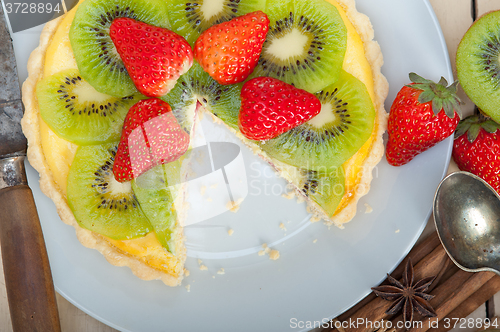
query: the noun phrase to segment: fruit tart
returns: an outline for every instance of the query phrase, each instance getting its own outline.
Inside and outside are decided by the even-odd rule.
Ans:
[[[311,212],[327,224],[341,227],[355,216],[357,200],[369,191],[373,169],[383,155],[382,135],[386,128],[387,117],[383,104],[389,87],[380,70],[383,61],[379,46],[373,39],[373,30],[368,18],[356,11],[354,0],[276,1],[272,0],[210,1],[195,3],[179,0],[84,0],[64,16],[48,23],[41,34],[39,47],[33,51],[28,64],[29,77],[23,85],[23,101],[27,110],[21,124],[29,142],[28,160],[40,174],[40,187],[54,202],[62,221],[75,227],[78,238],[83,245],[99,250],[111,264],[128,267],[142,280],[160,279],[169,286],[179,285],[183,277],[186,252],[183,242],[183,222],[188,206],[188,193],[183,181],[190,169],[189,142],[197,130],[198,114],[206,114],[221,123],[289,182],[297,196],[304,197]],[[244,118],[246,103],[252,103],[255,96],[268,98],[264,89],[251,90],[251,82],[283,84],[314,98],[316,110],[301,122],[284,128],[277,135],[260,137],[250,134]],[[236,22],[247,17],[265,17],[266,29],[253,65],[236,80],[228,80],[212,74],[204,62],[219,51],[217,43],[201,43],[202,38],[215,26],[221,40],[236,32],[218,26],[238,27]],[[148,69],[141,73],[144,58],[157,58],[155,47],[166,42],[169,50],[163,52],[167,62],[159,78]],[[153,137],[160,137],[168,148],[156,149]],[[161,117],[166,119],[161,125],[151,126],[151,121]],[[139,131],[140,141],[129,139]],[[235,45],[241,54],[246,46]],[[154,149],[161,157],[150,154]],[[136,54],[127,53],[136,47]]]

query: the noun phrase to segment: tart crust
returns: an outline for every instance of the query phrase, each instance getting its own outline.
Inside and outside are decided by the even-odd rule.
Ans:
[[[32,53],[28,62],[28,78],[23,84],[22,90],[23,102],[25,106],[25,114],[21,122],[24,133],[28,140],[28,149],[27,154],[29,162],[38,172],[40,176],[40,188],[55,204],[58,213],[63,222],[74,227],[79,241],[86,247],[98,250],[110,263],[116,266],[128,266],[136,276],[144,280],[151,280],[158,279],[170,286],[176,286],[180,284],[184,274],[182,269],[177,277],[168,273],[151,267],[141,260],[122,251],[110,243],[102,236],[79,226],[68,205],[64,194],[55,182],[43,152],[40,135],[40,122],[39,112],[35,90],[37,82],[43,77],[45,54],[59,25],[65,16],[61,16],[45,25],[40,37],[40,44]],[[363,171],[354,194],[346,205],[331,218],[328,218],[314,202],[308,200],[309,207],[313,213],[325,220],[328,225],[334,224],[342,228],[343,224],[351,220],[356,213],[356,207],[358,200],[368,192],[372,178],[372,171],[383,156],[384,149],[382,136],[386,129],[387,115],[383,104],[388,92],[388,84],[380,69],[383,63],[382,53],[377,42],[373,41],[374,33],[372,26],[367,16],[356,11],[354,0],[336,0],[343,9],[363,41],[366,57],[371,67],[373,76],[375,97],[373,101],[377,114],[376,127],[373,134],[373,141],[368,154],[362,165]],[[185,250],[180,253],[179,260],[184,263],[186,255]],[[282,171],[283,167],[274,162],[275,169]],[[259,151],[259,155],[270,161],[271,159]],[[302,195],[301,191],[297,190],[297,195]]]

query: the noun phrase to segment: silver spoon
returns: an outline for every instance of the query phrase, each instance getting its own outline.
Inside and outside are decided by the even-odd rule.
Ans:
[[[439,184],[435,195],[433,209],[436,228],[440,239],[447,253],[457,266],[468,272],[491,271],[500,275],[500,197],[494,189],[482,179],[468,172],[456,172],[449,175]]]

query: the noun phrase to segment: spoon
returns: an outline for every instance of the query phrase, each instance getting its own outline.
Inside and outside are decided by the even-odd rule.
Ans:
[[[438,186],[434,199],[433,209],[436,229],[439,237],[446,251],[453,262],[462,269],[469,272],[490,271],[500,274],[500,197],[490,185],[480,178],[468,172],[454,172],[446,177]]]

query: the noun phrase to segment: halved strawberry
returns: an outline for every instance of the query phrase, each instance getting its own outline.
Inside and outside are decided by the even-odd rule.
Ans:
[[[129,181],[136,178],[156,165],[168,163],[176,160],[182,156],[187,150],[189,145],[189,135],[181,128],[173,114],[169,105],[165,102],[159,99],[154,98],[140,101],[130,108],[125,120],[120,141],[114,163],[113,168],[113,173],[117,181],[122,182]]]
[[[241,106],[238,121],[240,130],[245,137],[254,140],[266,140],[274,138],[283,133],[308,121],[315,116],[321,111],[321,103],[315,95],[274,78],[268,77],[257,77],[246,82],[243,86],[241,93]]]
[[[201,34],[196,41],[194,47],[194,57],[206,72],[219,83],[224,85],[238,83],[243,81],[251,74],[258,62],[267,33],[269,29],[269,20],[266,14],[261,11],[256,11],[213,26]]]
[[[116,18],[110,26],[110,36],[132,80],[139,91],[143,94],[150,97],[161,97],[171,90],[179,77],[191,67],[193,60],[193,55],[191,47],[183,37],[167,29],[153,26],[128,18]]]

